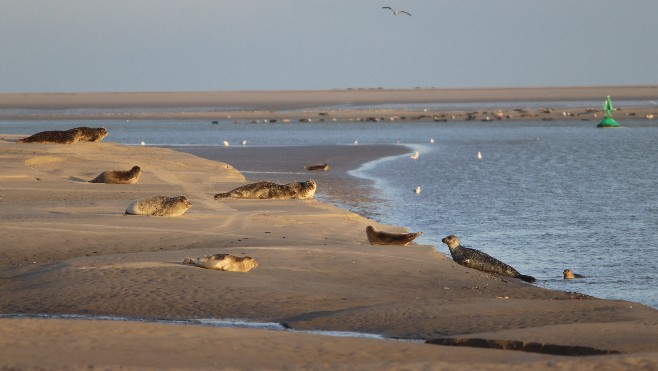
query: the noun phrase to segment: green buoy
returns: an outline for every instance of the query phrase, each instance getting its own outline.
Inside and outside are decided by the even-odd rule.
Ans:
[[[610,97],[608,95],[603,108],[604,114],[604,118],[598,123],[597,127],[601,128],[614,127],[620,127],[620,124],[612,118],[612,114],[613,108]]]

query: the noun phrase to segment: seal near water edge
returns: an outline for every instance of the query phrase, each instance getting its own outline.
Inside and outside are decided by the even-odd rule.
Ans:
[[[81,130],[77,129],[69,129],[71,130],[59,131],[61,130],[51,131],[45,131],[34,134],[28,137],[16,140],[19,143],[47,143],[68,144],[72,144],[82,140],[83,134]]]
[[[100,174],[95,178],[88,182],[95,183],[118,184],[136,184],[141,174],[141,168],[138,166],[133,166],[130,170],[124,171],[119,171],[115,170],[105,171]]]
[[[476,249],[466,248],[461,246],[458,237],[453,234],[443,238],[442,242],[448,246],[453,260],[459,264],[467,267],[485,272],[508,276],[520,279],[527,282],[533,282],[536,280],[534,277],[520,274],[516,269]]]
[[[313,180],[309,180],[304,182],[294,182],[283,185],[270,182],[259,182],[245,185],[234,189],[225,193],[219,193],[214,196],[215,199],[224,199],[228,198],[245,199],[308,199],[313,198],[318,184]]]
[[[407,246],[411,242],[417,237],[421,235],[424,232],[408,233],[394,233],[390,232],[378,231],[372,226],[366,226],[366,232],[367,238],[371,245],[398,245]]]
[[[126,214],[137,215],[168,216],[179,216],[185,213],[192,205],[190,201],[184,196],[171,197],[161,196],[154,196],[152,197],[144,198],[131,202],[125,212]]]
[[[326,171],[330,168],[329,167],[327,163],[323,164],[319,164],[306,166],[306,170],[313,171]]]
[[[198,258],[186,258],[183,260],[183,264],[187,264],[208,269],[214,269],[233,272],[248,272],[253,268],[258,266],[258,261],[248,256],[244,257],[239,257],[229,254],[216,254]]]
[[[566,279],[585,278],[586,278],[585,276],[572,272],[572,270],[570,269],[565,269],[563,272],[563,278]]]
[[[99,128],[80,127],[69,130],[80,130],[82,134],[80,141],[98,142],[105,138],[108,134],[107,130],[103,127]]]

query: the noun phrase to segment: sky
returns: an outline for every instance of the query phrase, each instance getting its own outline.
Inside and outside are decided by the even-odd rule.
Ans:
[[[52,92],[104,92],[333,89],[360,88],[460,88],[597,85],[658,85],[658,0],[230,0],[0,0],[0,93]],[[391,14],[383,5],[410,12],[412,16]]]

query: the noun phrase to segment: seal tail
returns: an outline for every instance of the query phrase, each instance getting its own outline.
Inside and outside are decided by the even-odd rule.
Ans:
[[[226,198],[230,197],[229,194],[230,193],[217,193],[219,194],[215,194],[214,199]]]
[[[520,274],[517,278],[518,278],[526,282],[534,282],[537,280],[533,277],[528,275],[524,275]]]

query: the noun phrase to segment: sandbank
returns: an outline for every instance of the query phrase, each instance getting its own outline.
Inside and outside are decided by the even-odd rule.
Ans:
[[[342,120],[369,121],[406,120],[435,121],[466,120],[593,120],[600,118],[603,101],[608,94],[615,100],[641,101],[646,103],[629,107],[620,107],[619,117],[658,119],[658,86],[639,86],[526,87],[520,88],[474,88],[358,89],[315,90],[309,91],[224,91],[190,92],[56,93],[0,93],[0,119],[36,119],[59,120],[82,119],[112,120],[165,119],[242,120],[257,122],[281,122],[303,120],[307,122]],[[473,103],[470,109],[443,109],[420,107],[405,109],[386,107],[377,108],[372,106],[385,105],[435,104],[436,103]],[[490,102],[540,102],[537,107],[485,108]],[[601,102],[591,106],[566,108],[554,107],[552,102],[577,101]]]
[[[133,147],[111,143],[111,135],[102,142],[67,145],[14,143],[16,136],[0,136],[0,294],[0,314],[26,314],[0,318],[0,365],[7,368],[103,368],[111,369],[176,368],[181,369],[220,368],[470,369],[475,368],[504,369],[654,369],[658,364],[658,310],[627,301],[598,299],[575,293],[553,291],[461,267],[431,246],[413,244],[406,248],[368,245],[365,226],[402,232],[404,226],[388,226],[317,200],[213,200],[213,195],[246,183],[246,177],[234,166],[163,148]],[[124,210],[131,200],[156,194],[187,196],[194,205],[184,216],[172,218],[124,215]],[[182,265],[182,259],[217,253],[254,256],[261,264],[248,273],[220,272]],[[151,322],[156,319],[185,320],[201,318],[230,319],[278,323],[296,331],[227,328]],[[94,184],[85,182],[107,169],[127,169],[138,164],[144,172],[137,185]],[[39,314],[126,317],[150,322],[31,318]],[[357,332],[415,341],[337,337],[302,332],[314,330]],[[534,344],[543,353],[496,349],[511,343]],[[438,339],[443,342],[484,344],[493,349],[427,344],[422,341]],[[318,180],[320,194],[324,181]]]

